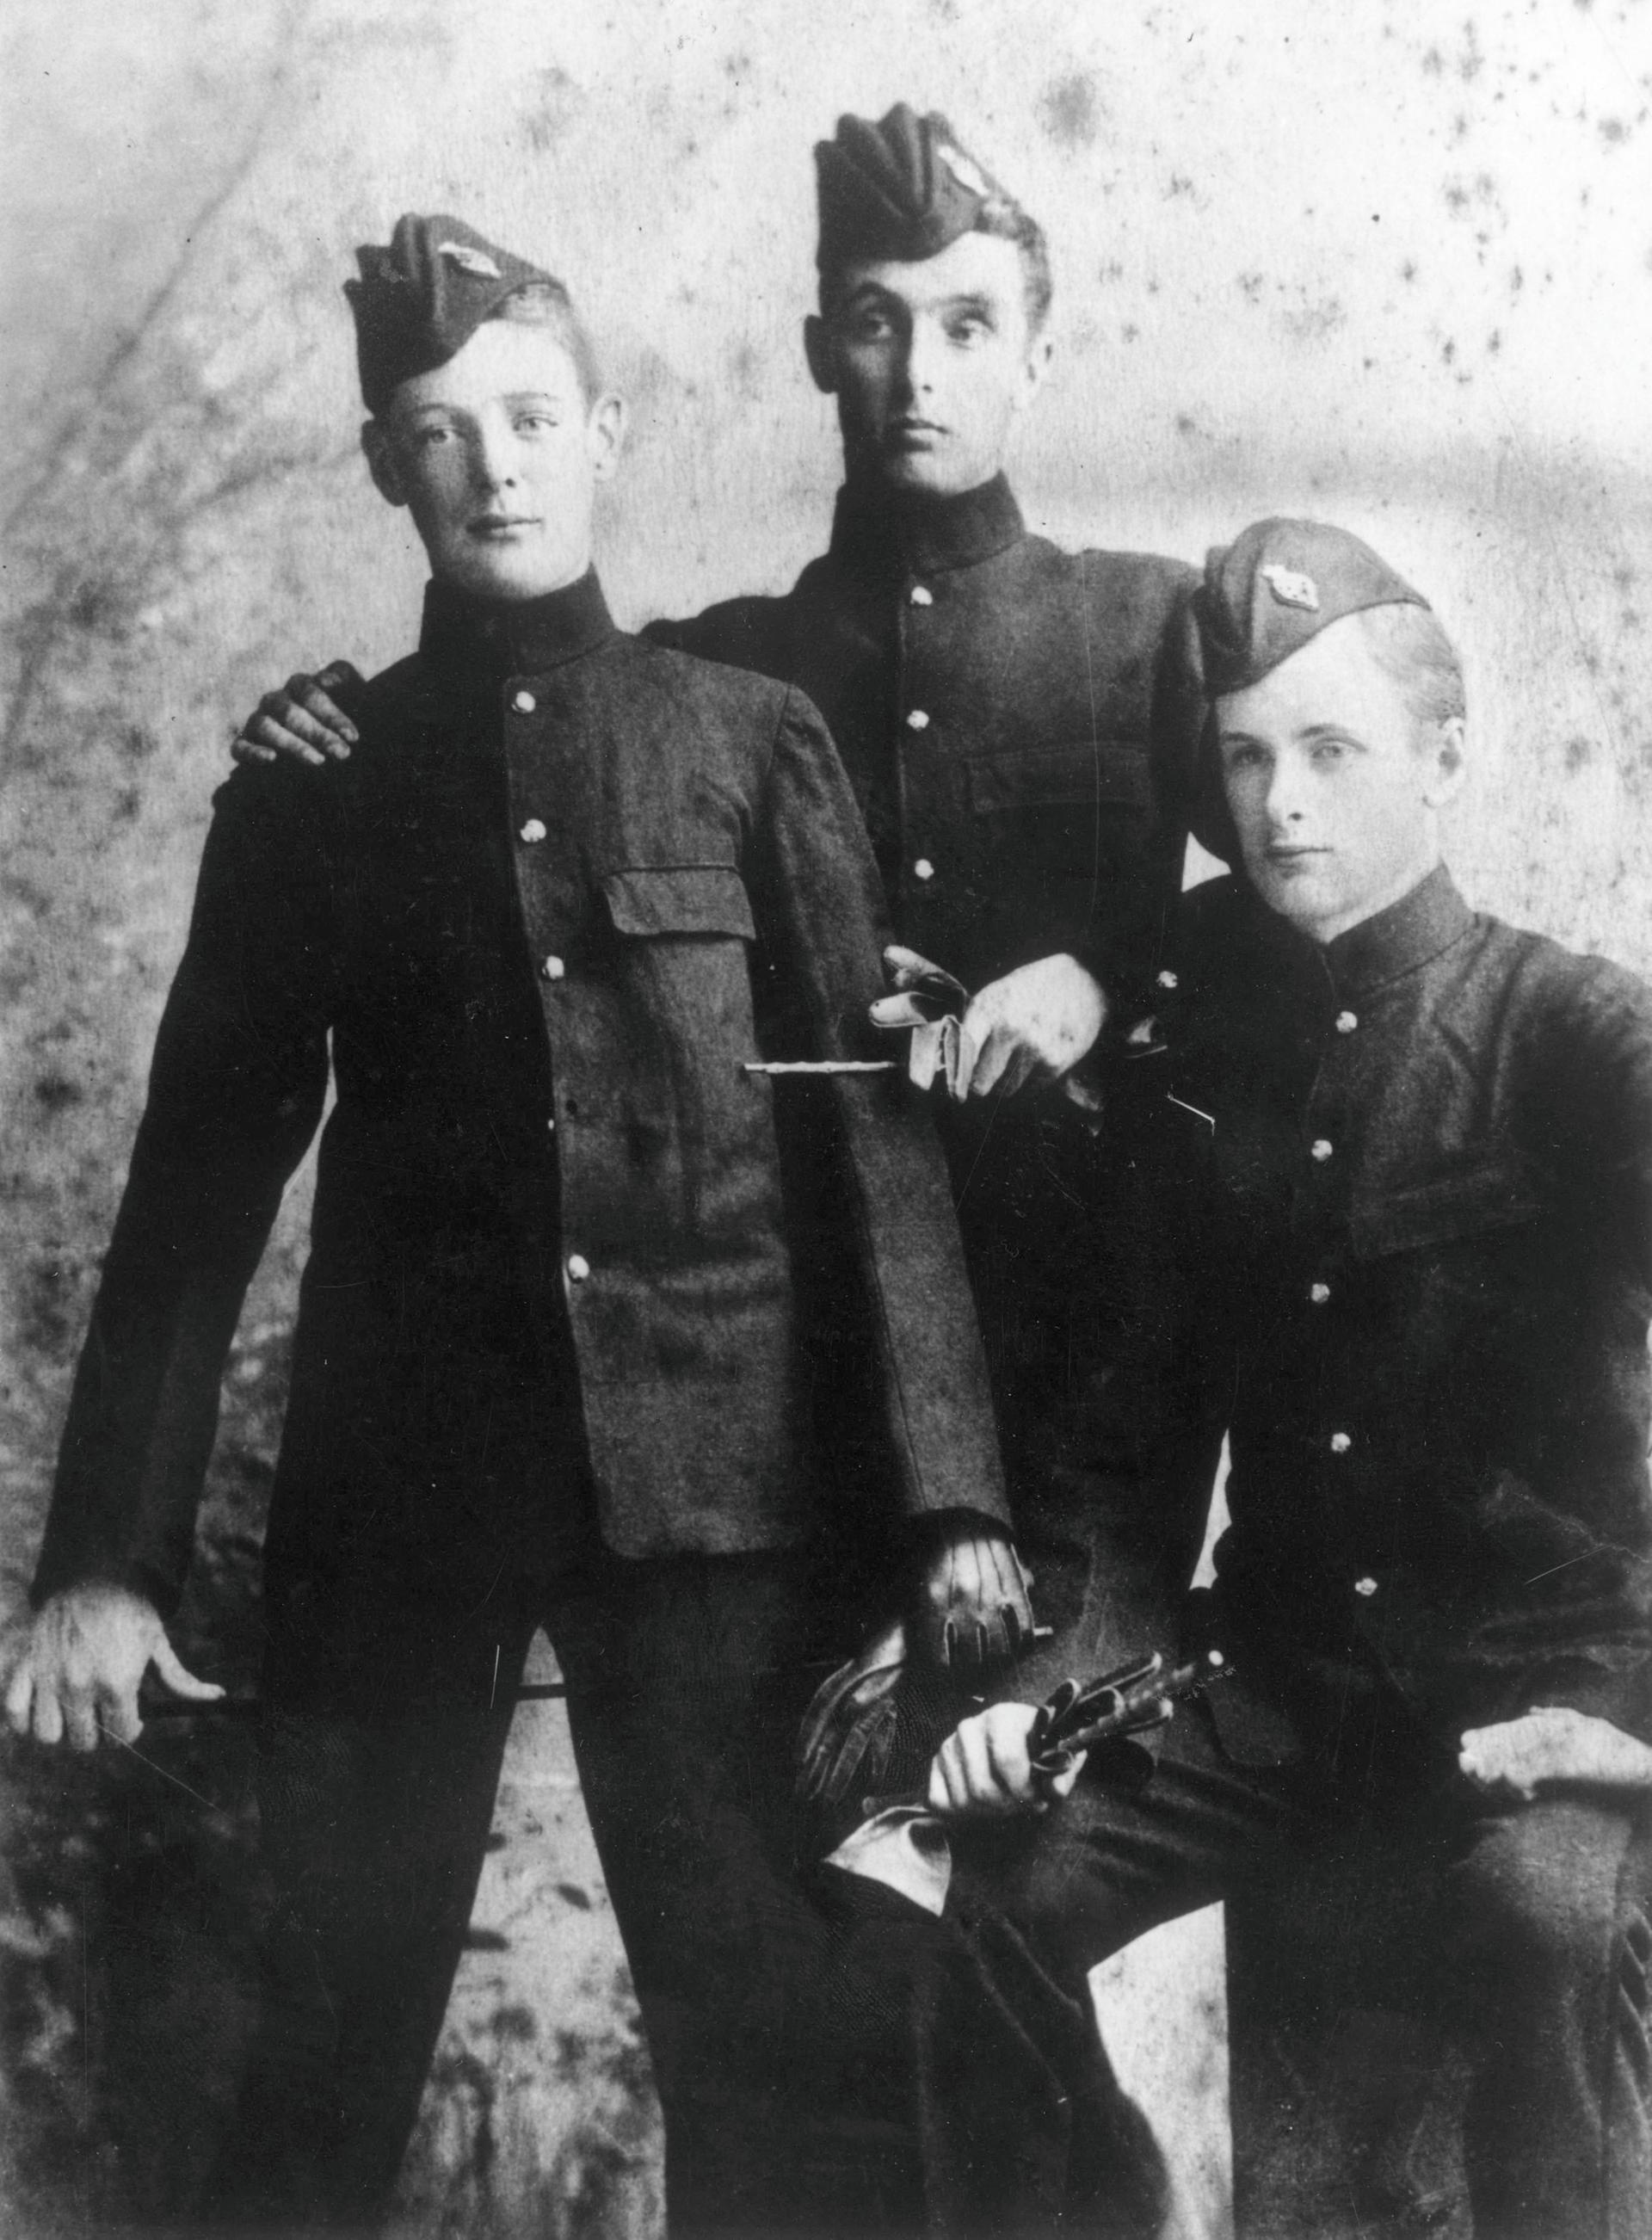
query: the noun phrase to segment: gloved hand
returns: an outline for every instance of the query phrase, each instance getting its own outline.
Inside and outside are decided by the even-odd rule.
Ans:
[[[796,1747],[796,1794],[803,1803],[840,1803],[858,1784],[876,1790],[887,1770],[896,1724],[896,1691],[906,1661],[906,1628],[898,1619],[874,1635],[858,1656],[836,1669],[816,1692],[803,1717]]]
[[[1010,1539],[984,1522],[969,1521],[948,1529],[924,1566],[919,1583],[916,1622],[917,1645],[935,1664],[968,1672],[1013,1659],[1034,1638],[1035,1623],[1029,1592],[1031,1582]]]
[[[883,960],[892,993],[872,1003],[869,1011],[873,1024],[884,1032],[910,1031],[908,1065],[909,1081],[921,1092],[927,1091],[940,1073],[949,1093],[956,1091],[961,1021],[969,1002],[968,991],[954,976],[909,949],[894,943],[884,950]]]

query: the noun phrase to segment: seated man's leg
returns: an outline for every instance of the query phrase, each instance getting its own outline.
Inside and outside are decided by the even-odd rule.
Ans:
[[[1317,1823],[1290,1772],[1234,1765],[1222,1752],[1207,1708],[1196,1703],[1179,1713],[1145,1782],[1136,1746],[1089,1766],[1072,1795],[1036,1820],[956,1829],[948,1917],[976,1972],[968,2003],[949,1998],[950,1984],[969,1980],[963,1963],[951,1956],[936,1996],[916,2013],[926,2174],[949,2191],[938,2205],[963,2230],[1019,2228],[971,2222],[971,2203],[1001,2178],[1012,2146],[992,2117],[997,2078],[1016,2074],[1009,2050],[1016,2034],[1041,2062],[1051,2094],[1075,2101],[1062,2210],[1104,2232],[1152,2230],[1156,2203],[1143,2187],[1120,2194],[1120,2172],[1154,2170],[1128,2137],[1132,2111],[1118,2093],[1098,2043],[1089,1971],[1144,1930],[1218,1899],[1236,1886],[1285,1871]],[[970,2010],[996,2014],[1002,2041],[985,2045],[972,2073],[956,2018]]]
[[[1458,1955],[1457,1985],[1475,2070],[1464,2142],[1476,2231],[1511,2240],[1635,2240],[1652,2228],[1652,2129],[1649,2125],[1648,1968],[1652,1954],[1652,1832],[1645,1817],[1570,1799],[1547,1799],[1478,1819],[1444,1876],[1449,1945]]]
[[[257,1785],[270,1915],[262,1935],[263,2004],[246,2078],[208,2207],[215,2228],[373,2230],[385,2214],[416,2110],[469,1922],[528,1632],[509,1618],[483,1635],[436,1610],[373,1615],[356,1597],[329,1617],[311,1601],[291,1629],[276,1597]]]

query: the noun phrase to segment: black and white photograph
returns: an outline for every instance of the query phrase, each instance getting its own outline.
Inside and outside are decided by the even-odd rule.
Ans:
[[[1643,2240],[1652,2203],[1652,0],[10,0],[0,19],[0,2230],[32,2240]]]

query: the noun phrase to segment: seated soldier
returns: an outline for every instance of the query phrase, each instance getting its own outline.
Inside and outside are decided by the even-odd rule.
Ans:
[[[220,2221],[372,2225],[386,2207],[465,1932],[523,1657],[542,1623],[560,1657],[585,1798],[640,2001],[663,2103],[673,2230],[814,2229],[823,2204],[776,2145],[777,2037],[814,1925],[790,1884],[789,1743],[837,1593],[855,1573],[943,1560],[948,1517],[1005,1520],[990,1403],[944,1170],[927,1114],[893,1077],[771,1083],[763,1061],[851,1059],[881,986],[879,880],[858,810],[821,718],[796,689],[639,643],[613,627],[590,559],[594,503],[617,460],[622,422],[561,283],[450,218],[405,217],[351,284],[373,480],[412,517],[431,563],[418,649],[354,697],[356,756],[319,774],[245,768],[218,795],[187,947],[161,1027],[147,1106],[76,1384],[10,1717],[43,1743],[134,1738],[144,1672],[197,1697],[164,1631],[182,1590],[235,1318],[287,1182],[337,1090],[323,1141],[284,1437],[267,1534],[260,1812],[272,1884],[265,2027],[214,2207]],[[810,1423],[795,1175],[783,1170],[776,1109],[835,1110],[868,1343],[861,1416],[886,1424],[883,1477],[844,1489]]]
[[[1469,2068],[1462,2150],[1475,2231],[1502,2240],[1625,2240],[1652,2229],[1648,2037],[1652,1570],[1648,1336],[1652,1284],[1652,994],[1628,972],[1469,910],[1440,859],[1439,817],[1464,777],[1465,707],[1458,659],[1425,601],[1355,537],[1315,523],[1268,520],[1210,556],[1190,620],[1209,705],[1208,840],[1240,870],[1188,895],[1168,935],[1151,1014],[1117,1045],[1114,1119],[1160,1180],[1195,1303],[1182,1341],[1183,1409],[1224,1423],[1231,1441],[1230,1515],[1211,1591],[1189,1604],[1190,1635],[1221,1643],[1236,1675],[1176,1717],[1150,1782],[1131,1792],[1088,1776],[1055,1802],[1029,1768],[1029,1707],[1003,1703],[963,1724],[931,1770],[930,1802],[956,1818],[951,1912],[988,1923],[1008,1891],[1051,1978],[1081,1998],[1084,1970],[1150,1925],[1228,1894],[1276,1890],[1334,1846],[1416,1899],[1412,1997],[1446,2020]]]

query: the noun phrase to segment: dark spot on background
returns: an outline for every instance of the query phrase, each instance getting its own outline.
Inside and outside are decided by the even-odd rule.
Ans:
[[[1575,774],[1586,766],[1592,756],[1592,743],[1585,736],[1575,735],[1565,743],[1563,756],[1566,769],[1569,774]]]
[[[1049,83],[1040,99],[1037,112],[1041,123],[1051,137],[1067,147],[1088,146],[1095,141],[1100,126],[1101,107],[1093,80],[1084,72],[1074,72]]]

